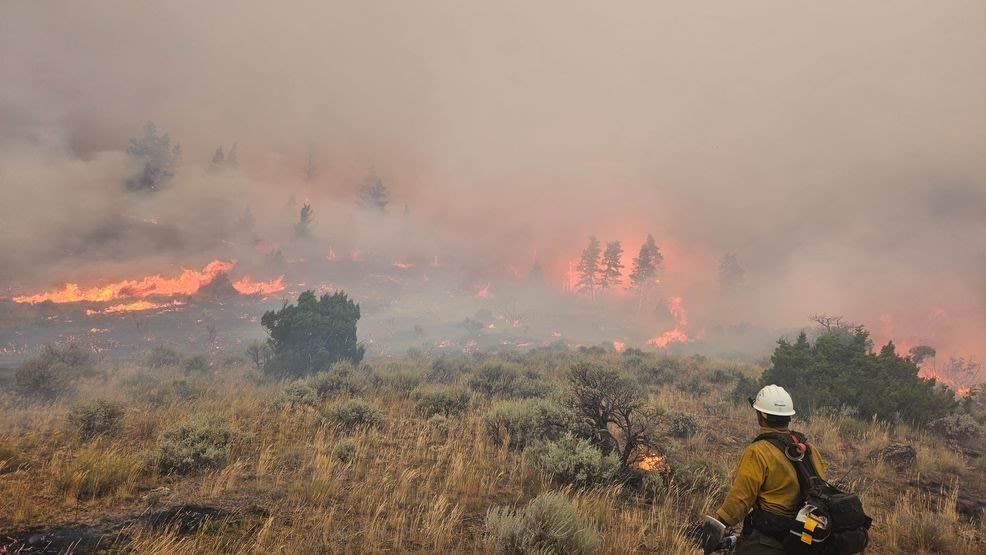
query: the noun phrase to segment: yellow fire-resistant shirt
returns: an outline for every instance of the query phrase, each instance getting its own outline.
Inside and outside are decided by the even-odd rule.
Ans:
[[[795,510],[800,491],[797,475],[792,464],[779,449],[767,441],[757,441],[747,446],[741,456],[732,486],[721,506],[716,511],[717,518],[728,526],[734,526],[743,520],[756,503],[765,511],[778,515],[791,516]],[[825,479],[825,467],[816,447],[811,444],[811,458],[820,477]],[[788,432],[784,430],[762,427],[759,433]]]

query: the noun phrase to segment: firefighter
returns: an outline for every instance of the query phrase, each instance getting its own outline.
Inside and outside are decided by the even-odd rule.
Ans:
[[[734,481],[722,504],[715,512],[715,517],[707,517],[704,525],[702,542],[705,547],[718,544],[725,529],[743,522],[743,531],[736,544],[734,554],[780,554],[784,552],[781,540],[789,533],[791,519],[798,509],[801,491],[796,471],[784,453],[770,442],[756,440],[745,448],[738,464]],[[792,398],[783,388],[776,385],[768,385],[759,391],[755,399],[749,400],[755,411],[761,434],[782,434],[795,437],[795,442],[821,478],[825,479],[825,467],[817,450],[807,445],[802,434],[788,430],[790,419],[795,413]]]

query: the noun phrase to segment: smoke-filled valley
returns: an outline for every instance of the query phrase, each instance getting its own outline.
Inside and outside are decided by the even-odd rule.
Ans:
[[[62,394],[45,397],[63,417],[76,397],[113,391],[165,421],[194,407],[233,406],[244,387],[242,427],[262,438],[264,417],[288,430],[289,416],[267,413],[266,397],[280,395],[276,410],[296,410],[299,382],[319,393],[301,420],[306,430],[333,445],[345,434],[324,424],[326,407],[359,391],[391,422],[420,417],[420,401],[440,385],[468,390],[467,426],[453,430],[449,443],[475,443],[490,458],[466,474],[476,480],[522,458],[481,431],[501,398],[472,385],[487,363],[505,364],[518,380],[544,378],[553,394],[519,395],[554,403],[582,356],[640,379],[646,398],[683,413],[700,401],[712,417],[743,418],[733,397],[780,366],[776,355],[805,331],[813,346],[830,334],[867,332],[865,351],[875,357],[888,342],[942,399],[980,419],[986,356],[986,131],[986,9],[975,4],[754,2],[709,7],[680,2],[382,2],[179,2],[145,5],[119,1],[50,6],[27,2],[0,5],[0,385],[18,423],[41,422],[24,445],[72,450],[16,381],[15,373],[80,349],[94,370]],[[276,327],[266,320],[310,290],[319,295],[343,292],[359,307],[353,389],[321,390],[304,371],[261,364],[276,359]],[[510,465],[511,487],[452,493],[425,479],[454,511],[415,516],[431,524],[390,523],[362,543],[355,538],[320,543],[325,551],[450,550],[457,532],[439,529],[442,518],[466,524],[469,548],[495,550],[482,520],[492,498],[518,504],[551,481],[525,467]],[[940,489],[982,464],[980,451],[933,464],[924,430],[940,417],[846,405],[852,414],[819,411],[813,429],[830,439],[846,430],[874,449],[911,440]],[[676,531],[632,545],[612,538],[646,516],[597,519],[604,551],[686,551],[680,516],[667,517]],[[203,393],[152,403],[135,392],[134,380],[173,381]],[[170,476],[164,467],[114,490],[115,499],[132,502]],[[395,429],[400,441],[416,442],[416,473],[438,439],[409,427]],[[15,492],[3,485],[15,433],[0,433],[0,491]],[[982,531],[981,506],[962,498],[963,525]],[[894,484],[880,483],[881,520],[905,510],[891,503]],[[604,498],[566,490],[583,517]],[[877,550],[935,549],[880,535]],[[26,526],[40,510],[21,509],[0,531]],[[686,451],[717,426],[704,419],[683,443]],[[847,470],[853,446],[842,436],[835,467]],[[170,550],[151,536],[127,536],[150,552]],[[467,361],[446,381],[431,379],[449,361]],[[300,440],[287,430],[267,443],[288,450]],[[413,539],[388,536],[404,526],[430,531]],[[975,553],[975,544],[953,539],[951,549]],[[377,447],[361,427],[359,452]],[[199,538],[190,550],[224,550]],[[200,363],[209,367],[208,378],[184,371]],[[915,497],[934,489],[916,476]],[[367,463],[363,478],[381,470]]]

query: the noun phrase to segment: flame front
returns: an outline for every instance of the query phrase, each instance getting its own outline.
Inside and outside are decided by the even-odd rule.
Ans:
[[[665,332],[648,340],[647,344],[661,347],[665,347],[669,344],[675,342],[685,343],[691,340],[685,330],[688,325],[688,317],[684,307],[682,297],[678,296],[668,297],[666,302],[669,313],[675,318],[675,328]]]
[[[150,275],[138,280],[123,280],[100,287],[81,288],[77,283],[67,283],[61,288],[32,295],[14,296],[13,300],[18,303],[38,304],[43,302],[64,303],[87,302],[110,302],[153,297],[169,297],[194,294],[221,274],[227,273],[235,265],[235,261],[213,260],[201,270],[183,268],[177,277],[165,277],[159,274]],[[247,276],[233,283],[234,288],[241,294],[245,295],[274,293],[284,289],[283,276],[268,282],[254,282]],[[137,302],[123,303],[107,308],[100,312],[109,313],[160,308],[167,305],[151,306],[155,304],[148,301],[143,304]]]
[[[285,290],[284,279],[283,275],[274,280],[265,282],[264,281],[256,282],[252,281],[249,276],[245,276],[233,283],[234,290],[243,295],[267,295],[279,292]]]

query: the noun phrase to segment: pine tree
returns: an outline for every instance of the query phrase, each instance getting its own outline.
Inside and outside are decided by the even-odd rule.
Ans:
[[[621,260],[622,259],[623,249],[620,241],[608,242],[605,250],[602,263],[603,267],[600,274],[599,283],[600,288],[607,289],[619,285],[622,281],[622,271],[624,267]]]
[[[641,246],[637,257],[633,259],[633,268],[630,275],[631,287],[643,289],[654,285],[663,259],[659,249],[656,245],[652,235],[648,234],[645,243]]]
[[[598,279],[601,249],[598,239],[594,236],[589,236],[589,243],[583,252],[577,268],[579,275],[579,279],[577,285],[577,291],[582,292],[587,292],[594,297],[596,288],[598,287]]]
[[[225,164],[225,158],[223,148],[221,144],[216,150],[210,164],[209,168],[209,172],[214,174],[220,172],[224,168]]]
[[[181,161],[181,147],[176,143],[173,148],[168,133],[159,134],[155,125],[151,122],[146,122],[144,129],[144,135],[138,139],[131,139],[127,151],[131,172],[125,180],[125,185],[130,191],[154,192],[160,189],[170,181]]]

